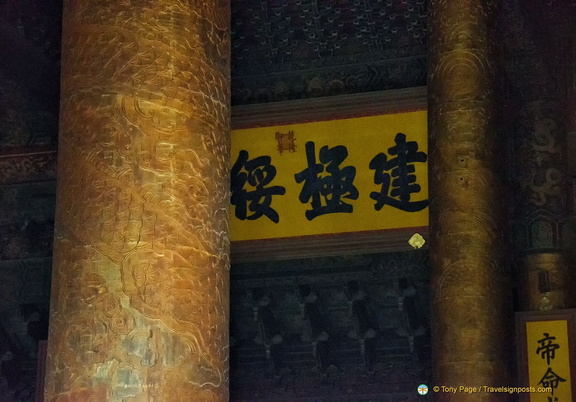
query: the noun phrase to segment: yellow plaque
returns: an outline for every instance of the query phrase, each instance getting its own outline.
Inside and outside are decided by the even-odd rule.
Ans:
[[[536,392],[530,394],[530,402],[572,401],[571,378],[569,354],[568,321],[564,320],[556,320],[554,321],[534,321],[526,322],[526,331],[529,386],[537,389],[543,387],[552,387],[552,392]]]
[[[403,113],[237,130],[232,131],[232,179],[231,234],[233,241],[262,239],[420,227],[428,226],[427,129],[426,111]]]

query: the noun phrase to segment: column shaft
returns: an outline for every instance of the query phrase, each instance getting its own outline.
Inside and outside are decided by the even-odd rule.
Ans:
[[[62,71],[57,203],[46,387],[46,401],[121,401],[228,401],[228,333],[229,241],[228,230],[230,10],[227,1],[64,0]]]
[[[512,114],[508,116],[509,122],[508,132],[514,135],[513,170],[515,204],[513,225],[515,234],[514,241],[517,253],[519,310],[547,310],[559,308],[570,308],[574,306],[573,287],[573,276],[570,270],[573,260],[570,250],[571,229],[568,224],[569,210],[569,192],[567,154],[567,130],[571,116],[564,110],[566,106],[565,91],[569,86],[561,67],[561,59],[566,53],[562,36],[553,25],[554,19],[543,10],[550,6],[536,3],[513,1],[507,1],[504,23],[511,23],[506,44],[506,54],[510,68],[510,101]],[[538,31],[538,27],[545,29],[546,35],[533,36]]]
[[[434,384],[449,386],[472,385],[511,385],[511,330],[513,326],[509,293],[509,270],[504,263],[504,253],[502,179],[499,175],[503,144],[497,122],[498,71],[494,37],[497,6],[497,1],[475,0],[430,0],[429,5],[429,56],[429,97],[430,247],[432,270],[432,339]],[[511,396],[484,393],[464,394],[436,393],[437,401],[480,401],[507,400]]]

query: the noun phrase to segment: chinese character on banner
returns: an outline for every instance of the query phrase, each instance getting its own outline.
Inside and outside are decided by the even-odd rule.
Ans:
[[[561,402],[574,401],[574,373],[572,368],[573,358],[573,352],[571,348],[575,344],[576,326],[576,309],[566,309],[562,311],[549,312],[545,311],[519,312],[515,313],[516,317],[517,332],[520,345],[517,350],[519,360],[518,371],[520,384],[537,390],[538,395],[524,395],[518,399],[524,401],[536,401]]]
[[[381,188],[380,192],[371,192],[370,197],[376,201],[374,207],[377,211],[381,210],[383,206],[387,204],[395,208],[408,212],[416,212],[428,207],[428,200],[416,201],[410,202],[411,194],[421,192],[421,185],[415,184],[416,180],[414,162],[426,162],[427,156],[424,152],[418,151],[418,145],[416,141],[406,142],[406,135],[402,133],[398,133],[395,138],[396,145],[388,149],[389,154],[396,157],[389,160],[384,153],[380,153],[373,158],[369,165],[370,169],[375,170],[374,177],[375,184],[381,184]]]
[[[276,168],[272,165],[270,156],[262,156],[249,160],[249,155],[247,151],[241,149],[238,158],[231,171],[231,204],[235,206],[235,216],[241,220],[254,220],[259,218],[265,216],[275,223],[279,223],[279,216],[276,210],[271,207],[272,200],[272,196],[285,194],[285,188],[281,186],[273,186],[267,187],[272,181],[276,175]],[[245,188],[247,184],[254,189],[248,192]]]
[[[559,345],[556,343],[552,343],[553,340],[556,340],[556,337],[551,336],[547,333],[544,333],[544,338],[537,341],[540,345],[536,350],[536,354],[541,354],[542,359],[546,359],[548,365],[550,365],[550,360],[553,360],[555,357],[555,353],[556,349],[559,349]]]
[[[356,168],[350,165],[340,169],[340,165],[349,154],[345,146],[337,146],[330,148],[324,146],[320,149],[319,156],[320,163],[316,163],[315,143],[310,141],[305,144],[308,167],[295,175],[296,183],[304,183],[298,199],[303,203],[310,203],[313,209],[305,211],[306,219],[311,220],[321,215],[340,212],[351,213],[353,209],[352,205],[344,202],[342,198],[356,200],[359,194],[357,188],[352,184],[356,174]]]
[[[566,382],[566,380],[555,373],[550,366],[550,362],[556,358],[556,350],[560,348],[559,344],[553,342],[557,338],[554,336],[550,336],[549,332],[544,332],[542,339],[537,340],[538,346],[535,352],[538,355],[543,359],[545,359],[548,366],[547,370],[538,383],[538,385],[551,388],[552,397],[548,397],[549,401],[554,396],[554,392],[558,387],[561,382]]]
[[[548,367],[547,371],[546,372],[543,376],[538,385],[541,385],[543,387],[548,387],[552,388],[552,395],[554,395],[554,390],[557,389],[560,382],[566,382],[566,379],[562,378],[555,373],[554,372],[551,367]]]

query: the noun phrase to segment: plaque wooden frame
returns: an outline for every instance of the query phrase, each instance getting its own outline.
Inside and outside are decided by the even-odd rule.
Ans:
[[[427,110],[427,87],[416,87],[405,89],[384,91],[271,103],[267,104],[245,105],[232,107],[232,129],[240,129],[348,118],[423,110]],[[231,242],[231,261],[234,263],[353,254],[403,251],[413,249],[407,241],[417,232],[427,239],[428,227],[413,228],[349,233]]]

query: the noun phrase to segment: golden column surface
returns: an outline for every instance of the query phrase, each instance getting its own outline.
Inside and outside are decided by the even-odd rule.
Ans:
[[[511,371],[512,349],[511,331],[513,327],[511,300],[509,293],[509,270],[504,263],[504,253],[502,180],[499,176],[502,144],[497,123],[498,72],[495,41],[497,1],[477,0],[431,0],[428,7],[429,75],[428,79],[429,99],[430,249],[432,269],[432,317],[433,386],[513,386]],[[437,401],[503,401],[511,399],[511,395],[480,392],[469,394],[459,392],[454,394],[442,392],[434,393]]]
[[[229,236],[228,231],[229,178],[230,6],[228,1],[65,0],[63,17],[62,76],[57,203],[46,387],[46,401],[223,401],[228,399]]]

